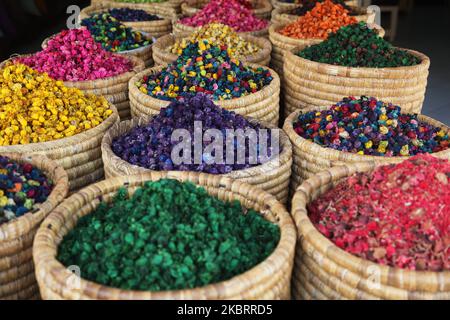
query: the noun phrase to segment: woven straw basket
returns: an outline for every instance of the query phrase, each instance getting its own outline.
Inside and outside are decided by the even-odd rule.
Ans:
[[[174,44],[176,39],[188,38],[189,34],[180,35],[182,34],[176,36],[172,35],[167,35],[160,38],[154,43],[153,48],[153,59],[156,66],[159,65],[169,64],[173,62],[177,59],[177,55],[170,52],[169,50]],[[248,63],[252,63],[261,65],[266,66],[269,64],[271,58],[270,56],[272,48],[270,41],[264,38],[256,37],[248,35],[240,35],[244,40],[257,46],[261,49],[258,52],[239,59],[243,62]]]
[[[409,157],[386,157],[361,155],[345,152],[323,147],[317,144],[303,138],[296,133],[293,128],[293,124],[296,120],[301,112],[325,110],[329,107],[320,107],[322,108],[313,107],[292,113],[285,121],[283,129],[291,141],[293,149],[293,163],[291,181],[291,191],[294,191],[303,181],[312,177],[319,172],[340,164],[348,164],[360,162],[373,162],[377,164],[382,165],[401,162]],[[418,115],[419,120],[432,125],[443,129],[450,135],[450,128],[438,121],[423,115]],[[433,156],[440,158],[450,159],[450,148],[441,152],[433,153]]]
[[[284,22],[271,25],[269,29],[269,39],[272,44],[272,53],[271,66],[274,70],[280,74],[284,73],[283,72],[283,61],[284,53],[295,48],[300,47],[304,47],[312,45],[319,43],[323,41],[323,39],[297,39],[282,35],[278,31],[285,27],[292,22]],[[378,26],[376,26],[378,33],[383,38],[385,34],[385,30]]]
[[[277,8],[272,11],[271,20],[272,23],[290,23],[294,22],[299,19],[298,15],[291,14],[294,9],[289,9]],[[359,21],[363,21],[371,24],[375,23],[376,12],[368,12],[368,9],[364,7],[351,6],[352,10],[357,14],[354,17]]]
[[[166,8],[159,6],[146,6],[141,9],[150,14],[157,15],[164,20],[148,21],[128,22],[122,21],[123,24],[130,28],[144,32],[156,38],[160,37],[171,32],[172,30],[172,20],[176,18],[176,11],[172,8]],[[88,6],[81,11],[79,19],[82,20],[93,14],[107,11],[114,8],[126,8],[139,9],[139,5],[136,5],[128,3],[114,3],[108,2],[104,3],[102,2],[95,5]]]
[[[287,204],[289,193],[289,183],[291,174],[292,158],[292,147],[288,138],[281,129],[279,131],[280,155],[276,158],[262,165],[244,170],[239,171],[235,171],[224,176],[237,180],[242,181],[255,186],[275,196],[282,204]],[[120,158],[112,151],[111,146],[114,139],[127,133],[133,128],[147,124],[151,117],[140,118],[122,122],[113,126],[105,135],[102,142],[102,154],[106,178],[121,176],[126,176],[150,172],[151,170],[147,169],[131,164]],[[272,125],[261,123],[262,126],[266,128],[275,129],[276,127]],[[255,123],[258,121],[250,119],[249,120]]]
[[[36,237],[33,250],[33,254],[36,265],[36,274],[41,294],[44,299],[107,299],[136,300],[161,299],[290,299],[290,285],[295,247],[296,233],[293,223],[286,209],[271,195],[257,188],[242,182],[219,176],[194,173],[170,172],[159,173],[152,172],[140,175],[114,178],[98,183],[87,188],[69,198],[64,202],[45,220]],[[280,227],[281,235],[280,241],[274,251],[267,259],[248,271],[229,280],[190,290],[152,292],[138,291],[127,291],[104,286],[82,279],[79,286],[69,286],[70,279],[74,275],[56,260],[57,249],[62,239],[70,230],[74,228],[79,218],[92,212],[98,205],[101,199],[109,202],[119,188],[125,186],[132,192],[146,181],[156,181],[163,178],[176,179],[182,181],[190,181],[204,188],[212,195],[224,201],[238,200],[244,207],[254,209],[263,214],[265,218],[275,223]]]
[[[105,97],[107,100],[115,106],[121,119],[128,119],[131,117],[129,100],[128,95],[128,82],[133,76],[145,69],[144,63],[141,59],[131,56],[127,58],[133,63],[133,68],[127,72],[116,76],[102,79],[81,81],[74,82],[70,81],[64,81],[65,86],[79,89],[89,94],[93,94]],[[0,64],[0,69],[4,66],[12,61],[12,58]]]
[[[176,35],[184,34],[188,33],[190,34],[199,29],[201,27],[193,27],[185,25],[181,23],[180,24],[180,20],[174,20],[173,23],[173,33]],[[248,34],[257,37],[263,37],[267,38],[268,34],[269,26],[265,28],[260,30],[248,32],[239,32],[240,35]]]
[[[0,153],[20,153],[30,155],[42,155],[54,160],[57,164],[65,169],[69,177],[70,191],[75,191],[100,179],[104,176],[101,154],[101,141],[105,132],[115,123],[119,121],[119,117],[116,108],[112,105],[109,106],[113,110],[113,114],[96,127],[70,137],[47,142],[35,143],[24,145],[0,146]]]
[[[415,66],[392,68],[357,68],[338,66],[315,62],[296,56],[293,52],[300,52],[306,46],[302,46],[285,52],[284,73],[285,84],[284,89],[287,115],[298,109],[304,108],[306,105],[317,106],[331,105],[341,100],[342,96],[357,96],[361,95],[372,96],[384,101],[388,101],[401,106],[405,112],[420,113],[425,96],[430,63],[429,58],[421,53],[409,49],[408,52],[420,58],[421,63]]]
[[[272,4],[267,0],[251,0],[252,5],[253,9],[252,10],[254,15],[259,18],[264,19],[270,19],[272,10]],[[188,0],[181,5],[181,12],[183,15],[190,16],[194,15],[208,3],[209,3],[209,0]]]
[[[0,299],[38,299],[39,295],[38,288],[34,274],[34,266],[32,258],[32,243],[37,230],[40,224],[44,219],[57,205],[63,201],[67,194],[68,190],[68,178],[66,172],[54,162],[43,156],[32,156],[17,154],[2,153],[0,154],[20,163],[30,163],[35,167],[43,171],[54,183],[54,188],[48,198],[44,203],[36,205],[37,210],[29,213],[17,219],[4,224],[0,225]]]
[[[292,284],[293,288],[293,298],[298,299],[422,299],[450,299],[450,272],[432,272],[404,270],[381,265],[355,256],[339,248],[317,230],[308,217],[307,205],[345,178],[357,172],[372,172],[376,166],[374,162],[348,164],[332,168],[322,172],[307,180],[297,189],[292,204],[292,214],[298,230],[298,238]]]
[[[258,92],[237,99],[216,101],[215,103],[228,110],[233,111],[244,116],[253,118],[265,122],[276,125],[279,120],[279,105],[280,79],[276,73],[270,69],[273,79],[271,83]],[[165,65],[144,70],[131,79],[129,83],[129,94],[132,117],[137,118],[143,116],[151,116],[159,113],[160,109],[170,105],[168,101],[156,99],[140,91],[136,85],[137,82],[141,81],[143,77],[161,72],[167,66]],[[260,65],[248,64],[248,66],[255,67]]]
[[[155,7],[157,8],[174,10],[177,15],[181,12],[181,4],[184,0],[166,0],[166,1],[158,3],[128,3],[128,5],[134,7],[132,8],[146,9],[150,9]],[[123,2],[112,0],[91,0],[91,5],[102,4],[106,3],[119,4],[123,3]]]

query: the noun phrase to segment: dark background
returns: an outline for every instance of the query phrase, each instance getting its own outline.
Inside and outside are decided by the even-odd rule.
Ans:
[[[396,37],[390,40],[396,45],[400,47],[413,49],[424,53],[430,57],[431,63],[427,92],[423,113],[450,125],[450,0],[417,0],[409,2],[410,6],[402,6],[398,18]],[[90,4],[90,0],[0,0],[0,62],[14,54],[31,53],[40,50],[40,46],[43,40],[49,36],[58,32],[65,27],[67,16],[66,11],[67,5],[76,4],[82,8]],[[403,0],[373,0],[371,4],[384,5],[397,5]],[[382,13],[382,26],[388,30],[390,24],[390,13]]]

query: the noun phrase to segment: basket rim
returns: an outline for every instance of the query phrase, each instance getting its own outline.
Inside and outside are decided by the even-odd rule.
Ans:
[[[267,39],[260,37],[256,37],[250,34],[237,34],[242,38],[248,42],[249,42],[261,49],[257,52],[240,58],[245,62],[250,62],[255,61],[263,57],[270,56],[272,49],[272,43]],[[170,51],[167,51],[168,45],[167,47],[166,42],[171,42],[180,39],[188,39],[191,34],[189,33],[181,33],[177,35],[173,34],[168,34],[161,37],[157,39],[153,46],[153,52],[158,52],[166,55],[171,59],[175,61],[178,56]],[[264,46],[260,46],[257,42],[260,42],[264,43]]]
[[[374,266],[380,269],[383,275],[396,274],[402,274],[405,279],[411,279],[435,277],[437,275],[443,275],[439,278],[446,279],[444,282],[450,285],[450,271],[443,271],[439,272],[429,271],[417,271],[379,264],[359,257],[348,252],[338,247],[329,239],[320,233],[308,217],[306,205],[311,202],[311,190],[320,190],[320,187],[329,182],[331,177],[335,177],[341,179],[348,177],[354,173],[372,171],[381,166],[373,162],[359,162],[357,163],[345,164],[329,168],[304,181],[296,190],[292,202],[291,214],[298,230],[298,236],[311,243],[317,248],[314,244],[325,243],[328,247],[332,246],[336,254],[342,257],[342,261],[348,261],[350,265],[364,265],[367,269]],[[308,241],[301,235],[308,229]],[[350,270],[358,274],[362,274],[361,270]],[[307,203],[303,203],[301,196],[305,197]],[[334,260],[335,263],[342,266],[342,264]],[[406,283],[413,282],[409,280],[405,280]],[[321,253],[326,255],[326,251]]]
[[[54,161],[42,155],[30,155],[28,154],[1,152],[0,156],[4,156],[19,163],[29,163],[43,172],[47,178],[49,178],[53,181],[54,185],[53,189],[47,198],[45,202],[36,205],[37,212],[29,212],[22,216],[0,225],[0,242],[13,240],[29,232],[33,229],[60,203],[64,200],[68,193],[69,185],[68,175],[64,169]]]
[[[344,74],[349,77],[355,77],[351,75],[351,71],[356,71],[360,74],[365,74],[369,76],[367,78],[376,71],[385,72],[393,72],[412,71],[419,73],[424,69],[428,69],[430,64],[430,60],[428,56],[418,51],[396,47],[395,48],[406,51],[411,54],[419,58],[422,61],[418,64],[413,66],[387,67],[383,68],[355,67],[349,67],[318,62],[306,59],[294,54],[294,52],[298,52],[311,45],[300,45],[290,50],[286,50],[285,54],[286,60],[299,61],[303,64],[308,65],[317,70],[322,70],[317,73],[329,75]],[[323,67],[332,68],[334,71],[323,72]]]
[[[164,171],[158,171],[145,168],[129,163],[118,156],[114,153],[109,142],[118,136],[111,134],[125,127],[127,133],[138,126],[142,126],[152,120],[156,115],[153,116],[143,116],[129,120],[122,121],[113,125],[104,135],[101,143],[102,157],[114,162],[141,172],[149,172],[153,171],[158,172],[166,172]],[[292,157],[292,146],[289,138],[282,129],[279,128],[272,124],[249,117],[244,117],[251,122],[260,124],[265,128],[278,130],[280,142],[280,152],[277,157],[263,164],[242,170],[233,171],[227,174],[217,175],[220,176],[225,176],[231,178],[237,178],[232,174],[239,174],[243,178],[252,176],[254,171],[260,169],[267,168],[271,169],[275,162],[279,161],[279,167],[288,162]],[[183,173],[187,171],[179,171]]]
[[[212,100],[217,104],[223,107],[230,107],[236,105],[240,101],[245,101],[250,98],[254,95],[258,94],[262,94],[280,86],[280,78],[278,74],[272,69],[268,67],[257,64],[249,63],[242,63],[246,66],[257,68],[262,68],[266,70],[269,70],[273,78],[270,84],[264,87],[258,91],[239,98],[228,100]],[[140,81],[141,81],[143,77],[149,74],[161,72],[168,65],[166,64],[157,66],[146,69],[141,72],[137,74],[129,80],[129,89],[130,95],[135,95],[136,98],[142,97],[148,99],[148,101],[152,101],[156,105],[160,105],[164,104],[166,106],[172,101],[168,101],[155,98],[140,91],[135,84]]]
[[[331,107],[310,107],[295,111],[288,116],[285,121],[283,127],[284,132],[288,135],[294,148],[298,148],[302,150],[307,149],[311,152],[320,154],[324,158],[330,156],[329,159],[335,159],[336,162],[340,161],[342,155],[346,155],[350,161],[363,162],[372,161],[385,163],[402,161],[411,158],[411,156],[399,156],[389,157],[365,155],[361,155],[353,153],[341,151],[321,146],[302,137],[295,132],[293,128],[293,124],[296,118],[302,113],[313,111],[320,111],[329,109]],[[450,135],[450,127],[430,117],[420,114],[418,116],[419,120],[443,129]],[[440,155],[450,159],[450,147],[448,149],[433,153],[431,155],[439,157]],[[305,147],[299,147],[300,144],[305,145]]]
[[[246,288],[250,288],[256,282],[248,283],[249,275],[259,272],[263,274],[270,272],[276,272],[292,258],[295,253],[296,231],[294,223],[284,206],[273,196],[255,187],[242,182],[225,177],[211,178],[211,175],[200,173],[187,173],[170,171],[168,172],[156,172],[125,177],[117,177],[99,182],[85,188],[63,201],[44,221],[37,233],[33,247],[33,256],[35,261],[37,277],[43,271],[47,271],[44,276],[50,276],[61,285],[60,278],[67,274],[67,270],[62,263],[56,259],[58,245],[56,241],[62,230],[50,230],[44,226],[50,224],[53,220],[64,221],[70,210],[66,205],[70,203],[76,203],[78,208],[94,198],[95,194],[106,190],[111,193],[127,183],[131,187],[142,185],[146,181],[155,181],[166,178],[192,182],[197,186],[219,188],[224,188],[234,194],[247,197],[254,192],[260,199],[263,195],[266,211],[277,214],[273,216],[278,217],[277,224],[280,230],[280,239],[274,251],[264,260],[245,272],[227,280],[192,289],[172,290],[154,292],[150,291],[124,290],[103,285],[81,278],[81,288],[89,287],[89,292],[102,292],[102,299],[114,299],[114,293],[125,293],[127,297],[131,295],[138,299],[165,299],[167,295],[183,297],[187,291],[207,297],[214,298],[219,295],[220,289],[234,283],[244,283]],[[244,207],[248,208],[253,206],[240,202]],[[46,242],[49,238],[53,240],[51,246]],[[47,272],[51,264],[53,268],[51,274]],[[260,212],[263,216],[269,213]],[[208,179],[213,179],[211,184]],[[112,181],[116,182],[113,186]],[[215,178],[218,183],[214,182]],[[92,210],[87,214],[91,214]]]
[[[114,105],[110,102],[107,99],[109,107],[113,112],[112,114],[97,126],[72,136],[50,141],[33,143],[22,145],[20,144],[8,146],[0,146],[0,153],[6,152],[4,153],[31,152],[37,152],[61,148],[73,145],[80,143],[80,135],[82,135],[90,137],[94,137],[100,133],[104,132],[113,124],[117,121],[119,117],[118,112]]]

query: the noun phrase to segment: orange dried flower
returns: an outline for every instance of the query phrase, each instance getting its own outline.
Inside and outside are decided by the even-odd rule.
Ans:
[[[330,32],[335,32],[342,27],[350,24],[357,23],[356,18],[349,15],[349,11],[338,4],[334,4],[331,0],[326,0],[323,2],[318,2],[314,8],[303,16],[299,17],[296,21],[286,26],[278,32],[281,34],[293,38],[301,39],[316,38],[325,40]]]

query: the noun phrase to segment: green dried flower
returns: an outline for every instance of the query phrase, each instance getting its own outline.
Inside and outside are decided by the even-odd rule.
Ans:
[[[66,235],[59,248],[58,259],[65,265],[76,265],[80,267],[82,278],[106,285],[127,290],[157,291],[195,288],[229,279],[250,269],[261,262],[271,254],[279,241],[280,233],[279,227],[266,220],[254,210],[245,211],[239,202],[225,203],[209,195],[205,189],[197,187],[193,184],[164,179],[156,182],[147,182],[130,197],[126,189],[120,189],[111,204],[101,203],[95,211],[79,220],[77,226]]]
[[[310,46],[298,53],[298,56],[313,61],[335,65],[354,67],[362,67],[379,68],[396,67],[417,65],[421,62],[419,58],[404,50],[396,48],[387,41],[382,38],[364,22],[341,27],[336,33],[330,33],[327,40],[315,45]]]

